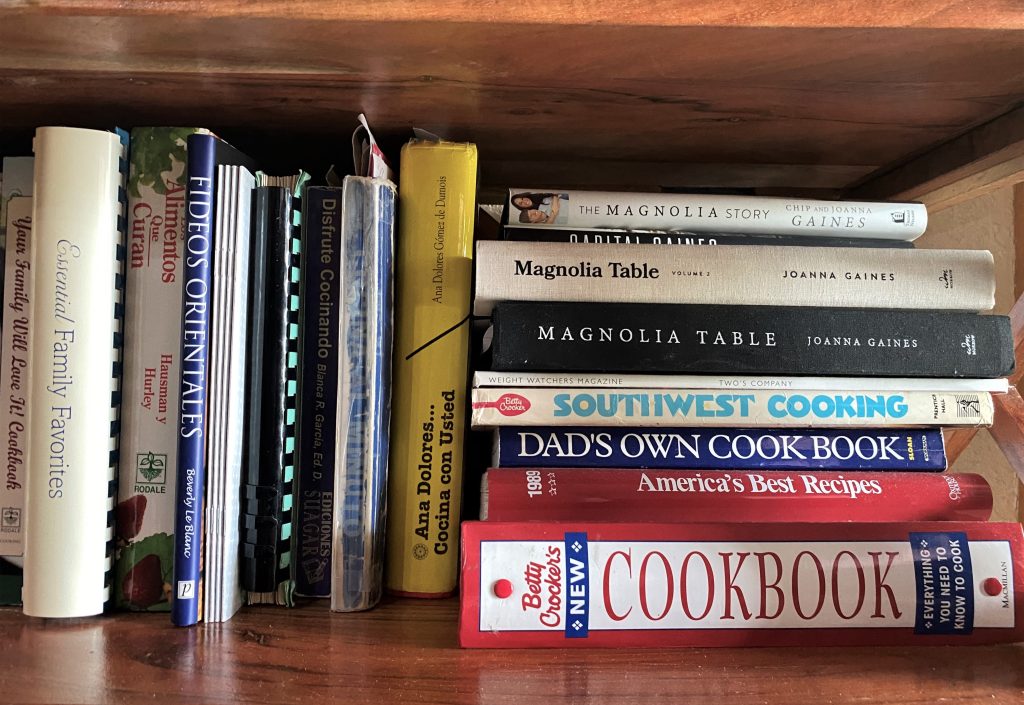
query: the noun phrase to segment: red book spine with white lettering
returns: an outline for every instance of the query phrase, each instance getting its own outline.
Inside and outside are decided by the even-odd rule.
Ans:
[[[481,492],[481,519],[492,521],[549,521],[740,522],[826,522],[987,521],[991,514],[993,499],[990,487],[981,475],[963,474],[785,471],[697,471],[689,470],[501,468],[486,472]]]
[[[950,522],[773,524],[552,523],[465,522],[462,526],[462,594],[459,635],[462,647],[618,647],[951,644],[1010,642],[1024,640],[1024,536],[1020,523]]]

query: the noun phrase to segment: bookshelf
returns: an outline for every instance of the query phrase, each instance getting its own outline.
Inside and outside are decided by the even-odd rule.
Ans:
[[[353,115],[364,110],[387,146],[396,147],[413,126],[480,145],[482,197],[494,197],[508,184],[654,189],[725,187],[764,193],[921,199],[933,212],[1024,181],[1024,17],[1016,0],[912,0],[885,6],[864,0],[831,4],[808,0],[591,0],[525,0],[513,5],[470,0],[385,0],[369,3],[309,0],[171,0],[131,4],[115,0],[9,0],[0,7],[0,153],[25,152],[35,124],[199,124],[213,128],[274,165],[346,163]],[[898,649],[793,649],[584,652],[464,652],[455,648],[455,601],[391,601],[366,615],[328,615],[323,604],[293,611],[249,609],[227,625],[173,631],[162,616],[123,616],[58,624],[24,619],[17,610],[0,610],[1,691],[11,701],[132,701],[156,694],[165,702],[304,702],[332,693],[360,702],[808,702],[1020,702],[1024,695],[1022,646]],[[993,436],[1024,479],[1024,402],[1015,391],[1000,400]],[[1024,288],[1024,186],[1016,186],[1017,296]],[[1019,347],[1024,345],[1024,302],[1012,311]],[[954,454],[966,446],[970,433],[950,437]]]

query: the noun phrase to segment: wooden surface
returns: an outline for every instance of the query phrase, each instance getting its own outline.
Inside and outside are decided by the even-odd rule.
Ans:
[[[1020,482],[1024,483],[1024,401],[1015,387],[1011,387],[1007,394],[996,397],[994,422],[990,432],[1016,473]]]
[[[415,125],[450,138],[478,142],[482,164],[514,164],[495,177],[519,177],[530,185],[570,187],[623,180],[621,163],[658,164],[641,186],[693,187],[694,175],[666,165],[736,164],[755,176],[752,186],[807,187],[823,174],[830,188],[845,169],[848,186],[874,170],[909,158],[1008,112],[1024,97],[1024,15],[1017,0],[992,0],[971,6],[935,0],[899,3],[903,10],[880,10],[877,3],[848,1],[840,8],[809,2],[748,2],[660,4],[650,9],[638,2],[500,5],[464,0],[453,3],[314,3],[309,0],[292,4],[209,2],[190,15],[195,3],[32,3],[0,8],[0,121],[7,130],[55,121],[89,125],[167,123],[208,125],[233,138],[236,130],[257,128],[272,143],[283,133],[297,134],[293,142],[344,149],[354,114],[364,110],[377,130],[396,139]],[[592,162],[577,184],[556,166],[582,158]],[[709,174],[698,182],[732,186],[738,178]]]
[[[1019,107],[999,117],[902,164],[896,165],[883,173],[872,174],[844,195],[857,198],[899,198],[924,202],[931,214],[997,189],[1011,187],[1024,180],[1024,107]]]
[[[748,705],[779,702],[787,705],[953,703],[1018,704],[1024,700],[1024,647],[827,648],[615,651],[584,650],[470,651],[456,647],[456,602],[390,602],[362,615],[331,615],[323,604],[296,609],[248,609],[227,624],[173,629],[164,615],[122,615],[73,623],[31,620],[12,609],[0,610],[0,645],[5,661],[0,673],[0,699],[6,703],[124,703],[151,700],[162,703],[326,703],[487,703],[517,705],[562,703]]]
[[[1016,0],[976,0],[970,4],[945,0],[910,0],[881,4],[874,0],[845,0],[839,3],[822,3],[818,0],[720,0],[711,4],[703,0],[521,0],[513,6],[481,0],[453,0],[442,3],[431,0],[376,0],[372,2],[354,2],[342,0],[292,0],[286,4],[276,0],[138,0],[126,3],[122,0],[8,0],[7,4],[14,8],[72,13],[99,13],[174,16],[198,12],[207,16],[279,17],[283,16],[322,20],[421,21],[467,21],[485,23],[548,23],[645,25],[654,22],[664,26],[851,27],[1024,28],[1024,17]]]

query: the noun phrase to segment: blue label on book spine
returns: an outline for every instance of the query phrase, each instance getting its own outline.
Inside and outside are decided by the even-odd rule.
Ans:
[[[818,430],[696,429],[549,427],[500,427],[497,432],[497,466],[502,467],[603,467],[669,469],[831,469],[854,470],[939,471],[946,468],[943,437],[939,430]]]
[[[589,559],[587,534],[583,532],[567,532],[564,537],[564,545],[567,573],[565,580],[567,586],[565,632],[566,638],[587,638],[589,633]]]
[[[972,633],[974,621],[974,589],[970,551],[967,535],[961,532],[923,532],[909,534],[914,560],[916,588],[916,606],[915,633],[933,635],[967,635]]]

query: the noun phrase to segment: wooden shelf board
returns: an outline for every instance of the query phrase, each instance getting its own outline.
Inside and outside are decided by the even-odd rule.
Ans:
[[[171,628],[166,614],[126,615],[66,622],[26,619],[15,609],[0,609],[0,643],[4,657],[0,686],[4,702],[136,702],[151,698],[163,703],[372,703],[515,703],[665,703],[698,702],[708,705],[859,703],[910,705],[916,703],[1020,703],[1024,697],[1024,647],[1017,645],[968,647],[613,650],[470,651],[456,647],[456,599],[434,602],[388,601],[366,614],[330,614],[323,603],[292,609],[245,609],[230,622],[187,629]]]
[[[442,4],[431,0],[379,0],[365,4],[337,0],[293,0],[285,5],[274,0],[161,0],[157,2],[126,3],[120,0],[9,0],[12,8],[36,12],[178,17],[195,13],[207,17],[237,16],[282,18],[287,17],[333,21],[397,21],[507,23],[549,23],[554,20],[566,24],[658,25],[663,26],[852,27],[1024,28],[1024,18],[1014,0],[978,0],[969,4],[937,0],[913,0],[881,5],[873,0],[846,0],[841,3],[822,3],[817,0],[722,0],[711,4],[700,0],[591,0],[583,3],[570,0],[523,0],[512,6],[478,0],[453,0]]]
[[[354,113],[365,111],[375,129],[388,136],[407,135],[413,125],[452,139],[478,142],[482,163],[518,165],[520,173],[543,180],[543,167],[590,159],[598,169],[587,174],[588,181],[612,183],[620,163],[660,164],[659,188],[694,186],[692,174],[679,174],[670,164],[740,164],[716,186],[729,186],[749,166],[789,165],[783,179],[765,169],[751,186],[840,188],[864,181],[868,175],[1007,114],[1024,96],[1024,13],[1008,24],[1010,0],[992,0],[967,12],[960,4],[925,0],[905,4],[922,19],[947,16],[984,18],[991,28],[921,26],[722,26],[687,24],[697,4],[662,15],[646,4],[601,2],[549,7],[545,23],[494,22],[485,3],[460,0],[436,17],[424,2],[371,4],[298,2],[288,6],[213,0],[189,15],[190,3],[47,2],[0,11],[0,121],[6,131],[54,122],[81,124],[204,124],[220,129],[231,139],[233,129],[258,127],[266,134],[301,134],[346,142]],[[810,3],[770,3],[755,10],[735,1],[725,4],[757,21],[782,13],[824,21],[824,10],[810,11]],[[620,6],[660,23],[610,23],[602,14]],[[846,2],[849,13],[867,12],[869,2]],[[853,169],[838,184],[840,170]],[[846,22],[841,9],[834,22]]]
[[[1024,180],[1024,107],[1017,107],[994,119],[883,172],[872,175],[847,192],[848,196],[859,198],[898,198],[920,200],[928,206],[929,213],[934,213],[996,189],[1012,186]]]

